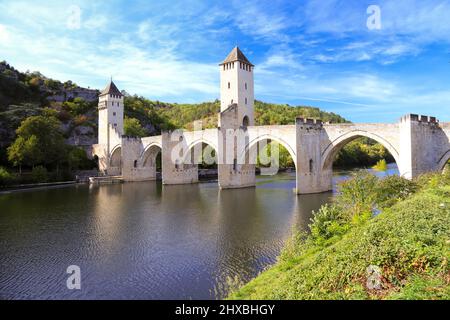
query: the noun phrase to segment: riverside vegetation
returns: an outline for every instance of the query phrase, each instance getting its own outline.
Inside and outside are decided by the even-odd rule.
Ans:
[[[296,232],[287,242],[276,264],[242,287],[236,288],[236,279],[230,282],[235,286],[228,298],[235,299],[450,299],[450,293],[450,164],[442,174],[428,174],[412,181],[396,176],[380,178],[362,171],[349,180],[340,184],[339,191],[332,204],[322,206],[313,216],[308,232]],[[380,273],[373,274],[373,269]],[[372,280],[378,285],[373,286]]]

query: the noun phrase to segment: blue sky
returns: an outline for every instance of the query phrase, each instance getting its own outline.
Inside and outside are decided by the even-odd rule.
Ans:
[[[442,121],[450,121],[450,1],[378,0],[335,1],[331,0],[291,1],[115,1],[0,1],[0,60],[6,60],[21,71],[37,70],[50,77],[64,81],[70,79],[82,86],[102,89],[112,74],[120,89],[154,99],[170,102],[193,102],[210,101],[219,97],[219,64],[237,43],[255,66],[255,97],[263,101],[296,105],[313,105],[342,115],[353,122],[393,122],[406,113],[416,113],[436,116]],[[367,27],[368,5],[378,5],[381,13],[381,30],[371,30]],[[76,18],[77,7],[80,11],[80,20]]]

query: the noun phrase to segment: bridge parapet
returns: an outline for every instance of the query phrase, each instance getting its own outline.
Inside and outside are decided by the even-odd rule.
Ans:
[[[296,120],[296,124],[299,125],[303,124],[305,125],[318,126],[322,127],[323,125],[323,121],[319,119],[305,118],[301,117],[297,117]]]

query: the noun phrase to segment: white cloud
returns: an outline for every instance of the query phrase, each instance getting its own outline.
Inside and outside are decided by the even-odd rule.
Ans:
[[[7,45],[10,43],[11,37],[10,33],[7,28],[6,26],[0,24],[0,42],[1,44],[6,46]]]
[[[385,65],[401,62],[404,58],[422,54],[431,43],[448,43],[450,25],[441,21],[450,8],[446,1],[379,1],[382,11],[383,29],[378,33],[369,32],[365,26],[366,6],[361,2],[335,1],[328,0],[308,1],[303,4],[271,1],[224,4],[207,4],[195,1],[170,4],[171,10],[167,10],[167,4],[142,2],[144,10],[133,8],[133,16],[142,16],[143,20],[133,20],[119,11],[124,8],[99,3],[93,4],[87,1],[75,1],[82,10],[82,27],[78,30],[67,30],[66,25],[68,5],[57,1],[51,1],[44,5],[17,0],[13,2],[0,2],[0,56],[18,68],[38,70],[51,77],[62,80],[73,80],[81,85],[101,88],[112,74],[120,88],[155,99],[177,102],[211,100],[219,96],[218,85],[219,75],[217,63],[238,40],[250,60],[256,64],[255,75],[257,99],[261,97],[281,102],[307,100],[330,106],[339,105],[341,110],[351,115],[384,111],[386,114],[435,105],[449,106],[450,98],[444,89],[424,84],[429,77],[424,75],[415,83],[407,77],[396,77],[382,70],[391,70]],[[407,10],[405,3],[412,3],[415,10]],[[250,54],[253,47],[256,55]]]

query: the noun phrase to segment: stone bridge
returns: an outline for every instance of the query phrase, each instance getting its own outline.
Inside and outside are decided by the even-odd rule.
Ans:
[[[218,162],[218,181],[221,189],[255,186],[255,152],[260,142],[275,141],[284,146],[290,154],[296,166],[296,193],[314,193],[327,191],[332,188],[332,165],[336,155],[343,146],[359,137],[368,137],[382,144],[393,156],[397,164],[401,175],[407,178],[413,178],[423,173],[442,170],[450,157],[450,123],[441,123],[434,117],[411,115],[404,116],[397,123],[387,124],[378,123],[370,124],[325,124],[318,120],[298,118],[293,125],[254,126],[254,87],[253,72],[254,66],[245,56],[239,48],[235,47],[220,65],[220,88],[221,96],[218,128],[205,130],[165,132],[160,136],[141,138],[123,136],[124,97],[112,81],[107,86],[99,96],[99,122],[98,131],[99,143],[93,146],[93,153],[99,158],[99,169],[104,175],[121,176],[125,181],[156,180],[157,154],[161,154],[163,184],[179,184],[194,183],[198,181],[198,166],[195,162],[204,144],[214,151]]]
[[[161,135],[143,138],[120,136],[114,129],[110,128],[113,145],[109,154],[105,154],[100,145],[94,146],[94,151],[104,163],[99,166],[109,175],[120,175],[127,181],[156,180],[156,160],[158,153],[162,154],[162,180],[164,184],[185,184],[198,182],[198,165],[192,161],[195,149],[207,144],[221,160],[218,164],[218,183],[222,189],[255,186],[255,164],[249,161],[248,154],[257,149],[260,142],[276,141],[287,149],[295,164],[297,193],[302,194],[329,191],[332,187],[332,169],[333,161],[341,148],[358,137],[367,137],[380,143],[390,152],[397,164],[401,175],[407,178],[412,178],[427,172],[441,171],[450,158],[450,123],[439,123],[437,118],[410,114],[401,118],[399,122],[390,124],[325,124],[318,120],[297,118],[295,125],[253,126],[234,128],[243,131],[242,148],[237,148],[231,161],[226,161],[226,152],[227,128],[208,129],[189,132],[185,131],[165,132]],[[238,163],[233,163],[233,158],[239,159]]]

